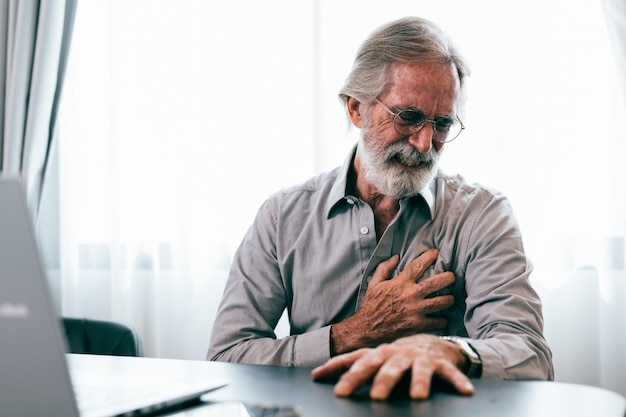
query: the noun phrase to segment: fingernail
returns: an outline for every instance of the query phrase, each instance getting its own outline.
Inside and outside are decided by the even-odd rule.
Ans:
[[[373,387],[370,391],[370,397],[375,400],[385,400],[387,397],[385,390],[381,388],[377,387]]]
[[[335,394],[341,396],[345,396],[349,394],[350,393],[348,384],[342,381],[340,381],[335,385],[334,390]]]

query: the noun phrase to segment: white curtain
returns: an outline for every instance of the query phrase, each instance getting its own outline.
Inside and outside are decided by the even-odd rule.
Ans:
[[[33,217],[37,216],[45,173],[49,156],[50,144],[54,136],[59,102],[61,94],[76,5],[75,1],[37,0],[5,0],[0,3],[0,175],[20,175],[23,179]]]
[[[355,0],[294,2],[287,0],[225,3],[188,0],[175,2],[93,0],[79,7],[59,149],[61,257],[62,298],[64,313],[123,320],[135,325],[143,336],[147,356],[204,359],[214,316],[233,253],[262,201],[272,192],[342,163],[358,132],[348,132],[345,115],[336,97],[360,42],[379,24],[409,14],[427,17],[443,26],[469,58],[472,69],[466,133],[446,148],[442,166],[500,190],[510,197],[524,232],[527,250],[535,264],[534,283],[543,297],[547,337],[554,351],[557,380],[603,386],[625,394],[626,308],[625,236],[626,188],[624,104],[620,96],[617,72],[601,3],[584,0],[531,1],[514,4],[492,0],[399,1],[365,4]]]
[[[603,0],[604,7],[609,34],[612,41],[614,53],[622,88],[622,96],[626,104],[626,1],[620,0]]]

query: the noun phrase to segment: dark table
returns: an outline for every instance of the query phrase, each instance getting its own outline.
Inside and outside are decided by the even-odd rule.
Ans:
[[[227,386],[204,396],[207,402],[241,401],[251,404],[267,403],[297,406],[303,416],[321,417],[344,416],[364,417],[371,416],[384,416],[491,417],[560,417],[564,416],[583,417],[625,417],[626,399],[619,394],[600,388],[566,383],[539,381],[507,381],[483,379],[473,381],[476,393],[472,396],[460,396],[440,386],[427,401],[413,401],[408,398],[405,391],[397,392],[389,401],[371,401],[363,391],[352,398],[338,398],[333,394],[333,383],[322,383],[311,381],[310,369],[302,368],[233,364],[213,362],[164,359],[110,357],[86,355],[72,355],[70,365],[97,369],[130,367],[138,374],[159,377],[170,374],[202,378],[209,376],[230,381]],[[200,406],[190,411],[174,414],[194,417],[214,417],[211,406]]]

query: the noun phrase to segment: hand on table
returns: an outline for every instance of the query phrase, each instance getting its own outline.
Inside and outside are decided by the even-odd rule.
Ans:
[[[366,347],[375,347],[382,343],[391,342],[401,337],[426,331],[444,328],[447,324],[447,319],[430,315],[455,304],[453,295],[428,296],[452,284],[455,279],[453,272],[445,272],[433,275],[425,279],[421,279],[423,274],[437,260],[438,250],[429,249],[415,259],[399,274],[391,279],[391,273],[399,264],[399,256],[396,255],[379,264],[370,280],[365,296],[360,308],[354,315],[331,327],[331,355],[342,354]]]
[[[350,395],[358,388],[372,381],[370,392],[371,399],[386,400],[395,386],[407,372],[411,371],[411,382],[409,392],[411,399],[426,399],[429,395],[433,377],[437,377],[451,384],[460,394],[473,395],[474,389],[469,379],[460,369],[465,366],[465,358],[457,346],[436,336],[425,334],[419,334],[399,339],[391,344],[383,344],[374,349],[366,348],[334,357],[325,364],[314,369],[311,376],[316,380],[334,378],[342,374],[334,389],[336,395],[344,397]]]

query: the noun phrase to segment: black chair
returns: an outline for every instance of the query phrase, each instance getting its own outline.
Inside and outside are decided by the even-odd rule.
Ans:
[[[95,354],[125,356],[143,356],[143,348],[141,340],[137,332],[130,325],[118,322],[80,318],[63,317],[62,322],[68,344],[68,353]]]

